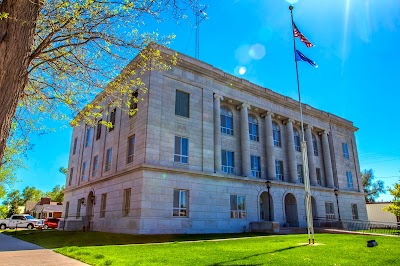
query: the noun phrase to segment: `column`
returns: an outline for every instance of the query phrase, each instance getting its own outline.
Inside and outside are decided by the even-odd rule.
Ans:
[[[324,161],[324,165],[325,171],[326,181],[327,187],[334,187],[333,173],[331,160],[329,144],[328,137],[328,133],[329,132],[325,131],[322,134],[322,145]]]
[[[222,167],[221,152],[221,128],[220,103],[223,99],[223,97],[222,96],[218,94],[214,94],[214,146],[214,172],[221,172]]]
[[[309,125],[306,126],[305,134],[307,146],[308,162],[309,173],[310,179],[310,184],[315,186],[316,185],[318,184],[317,180],[315,164],[314,159],[314,151],[312,135],[312,131],[313,127]]]
[[[293,183],[297,183],[298,179],[297,172],[297,165],[295,153],[294,141],[293,124],[293,120],[289,118],[286,122],[287,132],[287,139],[288,137],[287,146],[288,152],[289,172],[289,181]]]
[[[248,110],[250,107],[250,105],[243,103],[243,104],[239,106],[240,110],[240,130],[241,134],[240,135],[241,139],[242,171],[242,175],[245,176],[250,177],[251,175],[250,151],[249,127],[248,122]]]
[[[274,147],[273,134],[272,121],[272,117],[275,115],[271,112],[267,112],[264,116],[265,120],[266,140],[266,145],[267,165],[267,179],[271,179],[269,180],[275,179],[276,174],[275,163]]]

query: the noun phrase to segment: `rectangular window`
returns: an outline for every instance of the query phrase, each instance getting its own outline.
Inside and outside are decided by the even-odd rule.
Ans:
[[[259,178],[261,177],[261,173],[260,158],[259,156],[251,156],[251,174],[253,177],[257,177]]]
[[[93,177],[97,176],[98,172],[98,163],[99,163],[98,159],[98,155],[96,155],[95,157],[94,155],[93,162],[92,175]]]
[[[345,159],[349,159],[349,156],[348,147],[347,143],[342,143],[343,155],[343,156]]]
[[[65,219],[68,218],[69,212],[69,208],[70,202],[66,202],[65,215],[64,214]]]
[[[109,132],[113,131],[115,127],[116,112],[116,108],[115,108],[110,112],[109,117],[109,122],[111,123],[111,127],[109,128]]]
[[[230,195],[230,204],[231,214],[231,218],[240,218],[245,219],[246,217],[246,211],[245,200],[245,196],[234,195]]]
[[[77,207],[76,218],[79,218],[80,216],[81,211],[82,199],[78,199]]]
[[[188,217],[188,190],[174,189],[173,200],[173,216],[178,217]]]
[[[90,145],[91,136],[92,128],[87,128],[86,133],[85,147],[89,147]]]
[[[101,138],[102,124],[102,119],[101,119],[97,122],[96,135],[96,140],[99,140]]]
[[[322,185],[322,181],[321,170],[320,168],[316,168],[316,172],[317,182],[319,185]]]
[[[353,220],[357,220],[359,219],[358,212],[357,204],[351,204],[352,214],[352,216]]]
[[[222,172],[229,174],[233,174],[234,164],[234,153],[235,152],[222,150],[221,152],[222,166]]]
[[[353,188],[353,184],[352,173],[349,171],[347,171],[346,174],[347,178],[347,182],[348,188]]]
[[[283,161],[277,160],[275,160],[276,174],[276,179],[283,181],[284,179],[284,174]]]
[[[81,180],[84,181],[86,180],[86,162],[87,161],[83,162],[82,167]]]
[[[175,136],[175,145],[174,162],[186,163],[187,165],[188,161],[188,139],[186,138]]]
[[[135,139],[135,135],[134,135],[128,138],[128,145],[127,158],[127,162],[128,164],[133,162],[134,156],[134,151]]]
[[[130,103],[129,117],[131,117],[136,113],[138,104],[138,90],[137,90],[133,92],[132,93]]]
[[[106,172],[110,171],[112,162],[112,148],[108,148],[110,149],[107,149],[106,156],[105,168],[105,172]]]
[[[327,219],[335,219],[334,206],[335,205],[331,202],[325,202],[326,216]]]
[[[181,91],[178,91],[177,89],[176,94],[175,113],[177,115],[190,118],[189,117],[189,94]]]
[[[77,143],[77,138],[74,139],[73,148],[73,155],[77,154],[76,153]]]
[[[316,139],[313,138],[312,143],[313,141],[313,152],[315,156],[319,156],[318,147]]]
[[[73,174],[74,168],[71,168],[70,171],[69,179],[68,184],[70,187],[72,184]]]
[[[101,199],[100,212],[100,218],[104,218],[106,213],[106,208],[107,194],[105,193],[101,195]]]
[[[297,165],[297,169],[298,181],[300,183],[304,183],[304,176],[303,169],[303,165]]]
[[[131,189],[129,188],[124,190],[123,207],[123,214],[124,216],[128,216],[130,212],[131,193]]]

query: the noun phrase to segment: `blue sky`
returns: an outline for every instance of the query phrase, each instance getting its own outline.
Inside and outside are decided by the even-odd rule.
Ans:
[[[316,47],[308,48],[297,40],[297,48],[319,65],[317,69],[303,62],[299,63],[300,78],[303,102],[354,122],[359,129],[356,134],[361,170],[373,168],[376,178],[383,180],[386,186],[392,185],[400,176],[400,143],[397,134],[400,130],[398,103],[400,96],[400,90],[397,79],[399,71],[400,53],[396,52],[400,41],[400,0],[326,0],[322,1],[308,0],[289,1],[279,0],[222,0],[216,1],[206,0],[208,19],[202,22],[200,28],[200,59],[227,72],[290,97],[297,99],[297,92],[290,17],[289,2],[294,4],[294,19],[299,29]],[[57,171],[60,166],[67,167],[72,130],[68,128],[45,135],[33,137],[34,149],[28,153],[27,165],[28,169],[19,171],[17,176],[21,181],[14,186],[20,190],[27,185],[50,191],[56,184],[65,184],[65,177]],[[175,33],[177,37],[170,47],[180,52],[194,57],[195,30],[190,24],[194,24],[193,15],[188,22],[157,24],[157,30],[162,34]],[[391,200],[388,194],[381,197],[382,200]]]

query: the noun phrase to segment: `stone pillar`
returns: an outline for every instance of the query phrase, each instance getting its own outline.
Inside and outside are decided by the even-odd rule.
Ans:
[[[316,186],[314,185],[318,185],[316,173],[316,171],[314,159],[314,151],[312,135],[312,131],[313,127],[309,125],[306,127],[305,134],[307,146],[308,162],[309,173],[310,179],[310,184]]]
[[[275,163],[274,144],[273,138],[272,117],[275,115],[271,112],[268,112],[264,114],[265,121],[266,139],[266,145],[267,165],[267,179],[271,179],[269,180],[275,179],[276,175]]]
[[[332,166],[328,137],[328,132],[326,131],[325,130],[322,134],[322,145],[324,161],[325,172],[326,180],[327,187],[334,187],[334,183]]]
[[[245,176],[250,177],[251,175],[250,151],[249,127],[248,122],[248,110],[250,107],[250,105],[242,103],[244,104],[241,105],[237,107],[240,108],[240,129],[241,135],[240,133],[241,139],[242,171],[242,175]]]
[[[223,97],[222,96],[218,94],[214,94],[214,172],[221,172],[222,165],[221,154],[221,128],[220,103],[223,99]]]
[[[295,153],[294,141],[293,124],[293,120],[289,118],[286,122],[287,132],[287,139],[288,137],[287,144],[288,155],[289,171],[289,181],[293,183],[297,183],[298,179],[297,172],[297,165]]]

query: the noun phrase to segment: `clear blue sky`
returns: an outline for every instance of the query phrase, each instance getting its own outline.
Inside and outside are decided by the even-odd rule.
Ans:
[[[289,5],[294,4],[294,19],[299,29],[316,47],[308,48],[297,40],[298,49],[320,66],[316,69],[303,62],[299,65],[303,102],[352,121],[360,129],[356,134],[361,170],[373,168],[377,179],[383,180],[387,186],[397,181],[400,174],[400,142],[397,134],[400,130],[399,111],[400,87],[398,83],[400,55],[398,48],[400,41],[400,0],[326,0],[322,1],[308,0],[289,1],[279,0],[222,0],[216,1],[206,0],[208,19],[202,22],[200,28],[200,59],[227,72],[296,99],[297,95]],[[60,166],[67,166],[72,129],[64,129],[53,133],[33,138],[34,148],[28,155],[27,164],[28,170],[18,171],[18,178],[22,181],[15,185],[20,189],[28,185],[48,191],[57,184],[65,184],[64,176],[57,171]],[[195,31],[188,22],[183,21],[178,25],[170,22],[157,25],[157,29],[164,34],[175,33],[177,36],[171,47],[179,52],[194,56]],[[379,199],[390,200],[389,195],[384,195]],[[194,24],[194,17],[189,20]]]

